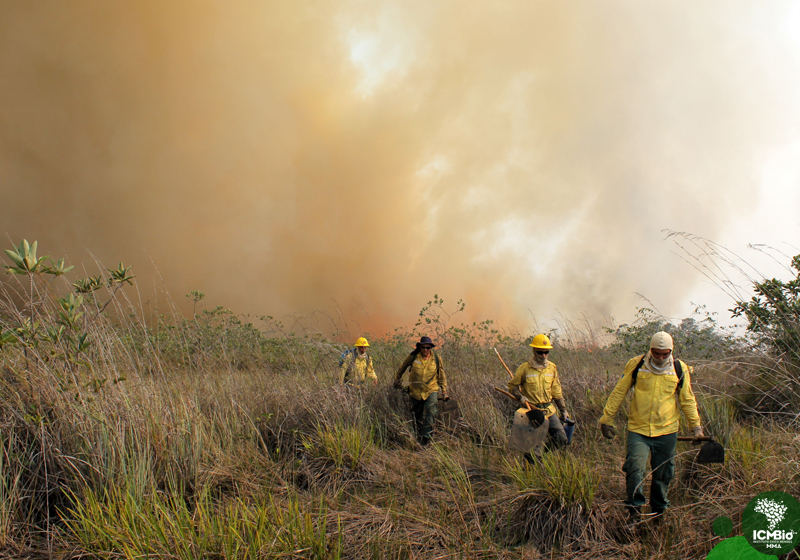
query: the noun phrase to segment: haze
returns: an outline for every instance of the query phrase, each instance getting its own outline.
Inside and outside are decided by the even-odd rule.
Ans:
[[[763,168],[775,151],[797,142],[798,46],[793,37],[799,18],[792,2],[587,2],[341,1],[337,2],[219,1],[4,1],[0,7],[0,229],[7,245],[37,238],[42,251],[96,271],[95,258],[110,268],[120,261],[133,266],[144,297],[162,283],[177,301],[191,290],[205,291],[209,302],[252,314],[343,313],[354,331],[381,333],[413,322],[421,306],[437,292],[450,304],[463,297],[470,318],[492,318],[509,327],[559,317],[630,318],[644,295],[669,314],[685,306],[701,278],[672,252],[663,230],[687,231],[713,240],[750,222],[764,186]]]

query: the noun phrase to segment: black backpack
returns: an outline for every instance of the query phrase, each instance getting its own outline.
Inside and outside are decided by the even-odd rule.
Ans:
[[[683,370],[680,360],[674,359],[675,372],[678,378],[678,383],[676,389],[677,394],[682,388],[684,379]],[[645,358],[647,354],[644,354],[634,369],[632,373],[632,378],[631,389],[635,388],[636,383],[639,370],[640,370],[644,363]]]

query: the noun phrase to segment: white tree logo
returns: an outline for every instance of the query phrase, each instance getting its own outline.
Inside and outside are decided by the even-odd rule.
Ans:
[[[787,511],[787,505],[766,498],[757,500],[754,512],[764,514],[768,520],[769,530],[773,530],[784,518],[784,516]]]

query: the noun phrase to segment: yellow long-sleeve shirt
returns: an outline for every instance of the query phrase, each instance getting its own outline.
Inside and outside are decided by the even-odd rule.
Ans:
[[[356,352],[348,354],[343,361],[340,373],[340,383],[344,383],[346,377],[348,381],[360,383],[365,381],[366,378],[377,382],[377,376],[375,372],[372,359],[367,359],[366,354],[362,356]],[[347,375],[349,369],[349,376]]]
[[[508,386],[508,390],[513,394],[513,389],[518,386],[522,395],[526,397],[532,404],[551,403],[544,410],[545,417],[548,418],[556,412],[556,407],[550,402],[554,399],[562,399],[563,395],[556,364],[549,361],[546,366],[539,368],[532,366],[529,362],[525,362],[518,367]]]
[[[628,413],[628,430],[649,437],[671,434],[679,430],[680,411],[682,411],[690,428],[701,426],[701,421],[697,408],[697,403],[691,387],[691,368],[681,361],[683,376],[683,385],[676,397],[678,378],[674,370],[670,373],[658,374],[648,371],[645,364],[639,371]],[[641,355],[630,360],[627,364],[622,376],[609,397],[599,423],[613,425],[614,418],[632,385],[632,372],[643,356]]]
[[[420,353],[409,355],[396,372],[395,379],[399,381],[403,376],[406,370],[410,368],[409,375],[409,395],[416,400],[425,400],[431,393],[441,391],[446,394],[447,388],[447,381],[443,362],[439,356],[437,368],[437,354],[432,351],[428,359],[423,359]]]

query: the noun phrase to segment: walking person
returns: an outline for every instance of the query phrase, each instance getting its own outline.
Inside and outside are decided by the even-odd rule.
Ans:
[[[361,337],[356,340],[354,347],[343,354],[340,360],[340,383],[345,384],[364,384],[367,379],[371,380],[373,385],[377,385],[378,380],[374,368],[373,362],[368,350],[369,344],[366,338]]]
[[[544,334],[537,334],[531,341],[532,355],[531,359],[521,364],[508,384],[508,391],[514,396],[518,398],[524,409],[528,403],[532,408],[542,412],[548,433],[548,448],[560,448],[568,445],[568,440],[563,424],[569,418],[556,364],[549,360],[549,353],[553,347],[549,338]],[[556,416],[556,407],[559,412]]]
[[[683,362],[673,356],[673,339],[667,332],[657,332],[651,339],[649,351],[628,361],[621,378],[610,395],[599,422],[603,436],[611,440],[616,434],[614,419],[628,392],[634,389],[628,412],[626,458],[623,469],[626,474],[626,507],[632,521],[638,520],[646,500],[643,487],[647,472],[647,460],[649,455],[652,474],[649,505],[651,513],[657,516],[663,514],[670,504],[667,498],[669,484],[674,474],[674,463],[681,410],[694,437],[704,437],[695,397],[692,390],[690,376],[692,370]]]
[[[443,363],[441,359],[433,349],[435,345],[430,337],[422,336],[416,347],[404,361],[396,372],[394,386],[397,390],[402,388],[402,379],[406,371],[409,370],[408,381],[408,393],[411,398],[411,406],[417,440],[423,447],[430,443],[434,424],[438,411],[437,403],[440,393],[443,400],[447,400],[447,382]]]

